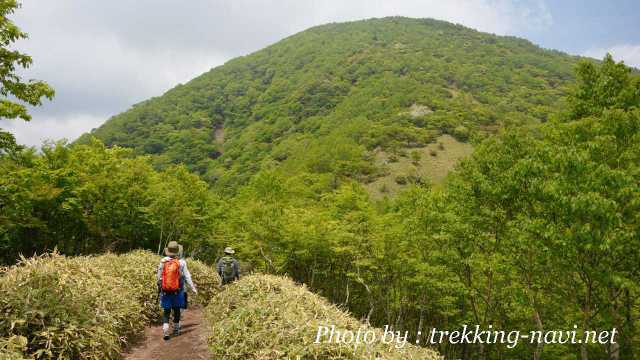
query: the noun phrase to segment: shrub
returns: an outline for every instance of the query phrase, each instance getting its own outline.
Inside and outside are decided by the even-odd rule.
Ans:
[[[425,183],[421,176],[420,176],[416,174],[411,174],[407,176],[407,181],[408,183],[417,184],[423,184]]]
[[[452,136],[456,138],[457,140],[462,141],[464,142],[468,140],[471,132],[468,128],[462,125],[458,126],[453,129]]]
[[[378,341],[368,346],[362,344],[354,349],[353,345],[330,343],[314,344],[318,326],[326,326],[335,325],[336,329],[356,331],[360,328],[366,330],[373,329],[378,340],[382,335],[381,330],[367,327],[323,298],[307,290],[305,286],[299,286],[287,278],[259,274],[248,276],[226,288],[214,296],[205,312],[207,323],[212,331],[209,340],[209,347],[214,358],[233,359],[332,359],[438,359],[437,354],[429,349],[416,347],[408,344],[399,350],[390,345],[385,345]]]
[[[429,152],[429,154],[433,157],[437,156],[437,151],[434,149],[430,149]]]
[[[407,179],[406,176],[402,175],[399,175],[395,177],[395,182],[400,185],[403,185],[407,183]]]
[[[149,252],[136,251],[128,254],[76,257],[66,257],[57,254],[22,260],[19,264],[9,269],[0,279],[0,313],[4,314],[0,319],[0,349],[6,347],[9,354],[17,354],[21,351],[27,356],[39,358],[74,359],[101,359],[118,358],[123,347],[133,338],[141,333],[146,324],[159,318],[159,307],[156,301],[156,273],[159,257]],[[199,263],[190,261],[192,275],[199,284],[203,295],[193,298],[196,303],[215,290],[213,284],[218,278],[214,271]]]
[[[412,150],[410,154],[411,159],[413,164],[417,166],[418,166],[422,157],[420,152],[417,150]]]

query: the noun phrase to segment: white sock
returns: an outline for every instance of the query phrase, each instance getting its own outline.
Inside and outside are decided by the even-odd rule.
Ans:
[[[163,332],[168,332],[169,328],[169,323],[163,323]]]

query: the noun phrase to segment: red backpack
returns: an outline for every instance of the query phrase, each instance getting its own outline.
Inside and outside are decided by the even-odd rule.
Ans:
[[[180,264],[178,259],[170,259],[165,262],[163,266],[162,279],[162,291],[167,292],[177,292],[180,288]]]

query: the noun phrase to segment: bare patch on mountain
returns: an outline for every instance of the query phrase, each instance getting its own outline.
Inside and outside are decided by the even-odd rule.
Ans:
[[[378,199],[395,196],[398,192],[412,183],[420,181],[427,181],[437,186],[443,182],[448,174],[462,158],[470,155],[473,150],[472,144],[461,142],[449,135],[441,135],[433,142],[424,147],[408,148],[401,149],[397,154],[379,150],[375,154],[375,163],[384,169],[384,175],[365,185],[372,198]]]
[[[407,114],[414,118],[416,118],[427,115],[433,113],[433,110],[427,106],[414,103],[409,109],[409,111],[400,114]]]

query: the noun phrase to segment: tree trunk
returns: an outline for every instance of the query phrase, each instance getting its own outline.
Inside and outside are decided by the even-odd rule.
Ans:
[[[479,346],[479,350],[478,359],[481,360],[486,360],[485,347],[483,343],[480,343]]]
[[[533,357],[534,360],[540,360],[541,358],[542,353],[544,345],[544,341],[539,341],[539,342],[536,346]],[[538,330],[542,333],[544,330],[540,315],[538,311],[534,309],[534,317],[536,324]]]
[[[417,335],[417,339],[416,339],[418,343],[422,343],[422,337],[423,339],[422,333],[424,318],[424,310],[422,307],[420,310],[419,322],[418,324]]]
[[[588,293],[586,300],[582,310],[583,314],[582,329],[582,335],[583,337],[582,342],[580,345],[580,360],[588,360],[588,356],[587,345],[585,340],[585,335],[588,330],[589,323],[590,309],[590,296]]]
[[[374,305],[372,297],[372,293],[369,287],[364,281],[362,278],[358,278],[358,282],[360,282],[364,287],[368,295],[368,299],[370,304],[370,308],[365,320],[366,325],[370,325],[370,319],[372,314],[374,310]]]
[[[161,224],[160,231],[160,237],[158,245],[158,250],[157,254],[160,255],[161,255],[161,246],[163,242],[163,236],[164,220]]]
[[[395,330],[400,331],[401,331],[402,327],[402,311],[403,309],[401,304],[398,309],[398,311],[395,323]],[[402,299],[401,302],[402,304]]]
[[[611,289],[612,305],[612,316],[614,327],[617,329],[618,333],[622,330],[622,318],[621,313],[622,307],[620,302],[618,298],[621,290],[616,291],[615,289]],[[618,339],[613,343],[609,343],[609,360],[619,360],[620,356],[620,335],[618,335]]]
[[[346,288],[346,294],[344,302],[344,306],[347,307],[348,307],[350,294],[349,283],[348,279],[347,281]]]
[[[274,268],[272,261],[265,253],[262,246],[259,246],[260,253],[264,260],[265,260],[265,264],[267,268],[267,273],[272,273],[272,271]]]
[[[636,333],[635,328],[635,321],[633,315],[635,299],[633,299],[629,290],[630,289],[625,289],[624,304],[624,311],[625,331],[626,335],[624,339],[621,336],[617,342],[622,343],[622,347],[626,358],[630,359],[634,359],[635,349],[631,346],[629,346],[629,339],[634,337]]]

